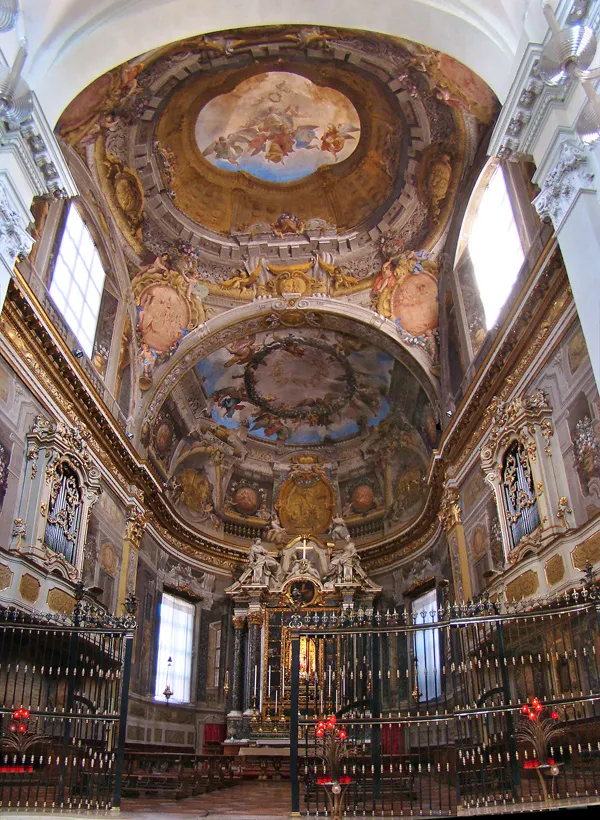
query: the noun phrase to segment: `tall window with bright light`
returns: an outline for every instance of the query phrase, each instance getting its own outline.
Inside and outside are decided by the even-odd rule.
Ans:
[[[482,196],[468,240],[468,246],[480,295],[484,308],[487,330],[493,327],[511,291],[524,260],[524,253],[509,196],[502,167],[498,167],[492,176]]]
[[[72,331],[81,347],[88,357],[92,356],[93,346],[105,277],[105,272],[100,257],[89,230],[75,207],[70,204],[68,211],[49,290],[50,296]]]
[[[169,700],[182,703],[190,702],[194,620],[195,608],[193,604],[183,599],[163,592],[160,608],[159,641],[155,687],[155,697],[162,700],[167,686],[172,694]]]
[[[441,693],[440,670],[439,629],[427,628],[413,632],[413,654],[416,670],[417,685],[421,703],[437,699]],[[415,625],[435,623],[438,619],[437,610],[437,591],[433,589],[414,599],[412,606],[413,621]]]

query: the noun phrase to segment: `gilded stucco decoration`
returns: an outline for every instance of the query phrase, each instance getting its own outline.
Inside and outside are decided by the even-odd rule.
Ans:
[[[563,558],[561,554],[556,554],[546,562],[544,568],[547,581],[550,586],[557,584],[564,578],[565,572],[565,568]]]
[[[450,532],[455,526],[462,523],[462,511],[460,505],[460,500],[458,490],[447,486],[444,491],[440,505],[439,518],[443,528],[446,532]]]
[[[47,597],[47,604],[50,610],[68,615],[71,615],[75,606],[76,601],[74,597],[62,590],[56,587],[52,587],[48,592]]]
[[[595,534],[582,543],[575,547],[571,552],[571,557],[574,568],[578,570],[583,570],[587,563],[594,564],[600,560],[600,534]]]
[[[24,600],[30,603],[34,603],[38,600],[41,587],[40,581],[31,574],[26,573],[22,575],[19,586],[19,593]]]
[[[296,459],[294,467],[282,486],[275,506],[284,529],[291,535],[312,533],[319,534],[326,532],[331,524],[335,506],[334,492],[323,467],[314,457],[300,457]]]
[[[182,272],[169,267],[169,257],[156,257],[152,263],[141,268],[132,280],[131,285],[137,306],[136,336],[139,348],[138,361],[141,371],[139,382],[141,389],[148,389],[152,383],[153,372],[156,365],[168,360],[175,351],[184,336],[206,319],[206,311],[201,300],[208,292],[207,288],[189,278]]]
[[[517,601],[522,599],[531,597],[536,593],[539,588],[539,578],[537,572],[533,570],[528,570],[506,585],[505,591],[506,597],[509,601]]]
[[[12,581],[13,577],[13,573],[9,567],[4,564],[0,564],[0,590],[4,590],[10,588]]]

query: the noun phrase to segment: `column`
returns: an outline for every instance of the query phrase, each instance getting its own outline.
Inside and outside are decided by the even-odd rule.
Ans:
[[[243,661],[244,629],[246,624],[246,620],[245,616],[234,616],[232,620],[234,629],[234,651],[233,660],[231,710],[228,716],[241,716],[243,705]]]
[[[247,619],[249,627],[248,640],[248,665],[246,677],[246,690],[244,694],[244,708],[246,713],[252,713],[254,704],[255,680],[256,678],[256,708],[260,708],[261,680],[261,660],[260,656],[261,640],[261,629],[264,617],[262,610],[255,610],[249,612]]]
[[[462,512],[460,507],[458,489],[445,487],[439,514],[439,518],[447,537],[454,580],[455,596],[457,600],[471,600],[473,595],[469,568],[469,563],[466,540],[462,520]]]
[[[597,384],[600,385],[600,301],[598,297],[597,274],[600,249],[600,203],[598,198],[600,170],[595,154],[584,147],[577,135],[577,123],[587,100],[582,85],[574,79],[568,79],[560,87],[546,86],[536,73],[536,64],[551,33],[542,13],[540,4],[525,19],[525,32],[530,41],[522,50],[523,56],[490,141],[489,154],[508,160],[533,159],[538,169],[533,180],[542,190],[533,203],[540,217],[552,222],[565,265]],[[575,24],[582,24],[597,29],[600,10],[600,0],[558,0],[553,6],[560,30]]]
[[[126,596],[135,593],[136,576],[139,550],[146,523],[144,511],[135,503],[131,503],[127,509],[126,525],[123,546],[118,588],[117,607],[116,614],[122,614]]]

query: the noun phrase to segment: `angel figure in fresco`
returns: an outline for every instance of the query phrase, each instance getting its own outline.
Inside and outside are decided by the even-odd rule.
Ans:
[[[241,390],[233,388],[228,388],[226,392],[218,392],[214,394],[213,399],[217,405],[219,407],[225,411],[225,417],[231,419],[237,411],[245,409],[245,405],[243,404],[244,398],[241,394]]]
[[[243,366],[249,362],[256,350],[254,334],[235,340],[229,344],[226,349],[231,354],[231,358],[224,363],[224,367],[227,368],[238,365]]]
[[[326,132],[321,138],[321,150],[333,154],[334,158],[337,159],[337,155],[343,150],[346,140],[355,140],[354,134],[361,129],[350,124],[329,124]]]
[[[221,159],[226,161],[233,165],[238,165],[238,159],[244,151],[244,146],[241,146],[236,134],[231,134],[226,137],[221,135],[206,148],[203,152],[203,156],[210,156],[214,154],[217,159]]]

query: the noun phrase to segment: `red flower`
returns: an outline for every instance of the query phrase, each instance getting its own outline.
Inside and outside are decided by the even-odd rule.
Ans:
[[[555,764],[555,760],[552,758],[548,758],[547,761],[548,765],[554,766],[553,765]]]
[[[554,711],[551,714],[551,716],[553,720],[557,720],[559,719],[559,715],[558,712]]]
[[[320,784],[327,784],[331,783],[331,779],[327,776],[319,776],[317,779],[317,783]]]
[[[529,710],[529,708],[527,704],[523,704],[521,708],[521,712],[524,714],[528,714]]]
[[[524,766],[525,770],[526,769],[538,768],[540,764],[539,765],[539,760],[535,759],[531,760],[529,760],[525,761]]]
[[[345,730],[344,729],[340,729],[338,733],[338,735],[341,740],[345,740],[347,736],[347,734]]]
[[[325,727],[325,722],[321,720],[317,722],[317,728],[322,729],[326,728]]]
[[[351,777],[349,776],[341,776],[339,779],[340,784],[347,784],[351,783]]]
[[[316,733],[316,737],[320,738],[323,737],[324,733],[324,729],[318,727],[316,730],[315,735]]]
[[[335,715],[331,715],[328,720],[332,725],[335,725],[337,721],[337,719]]]

